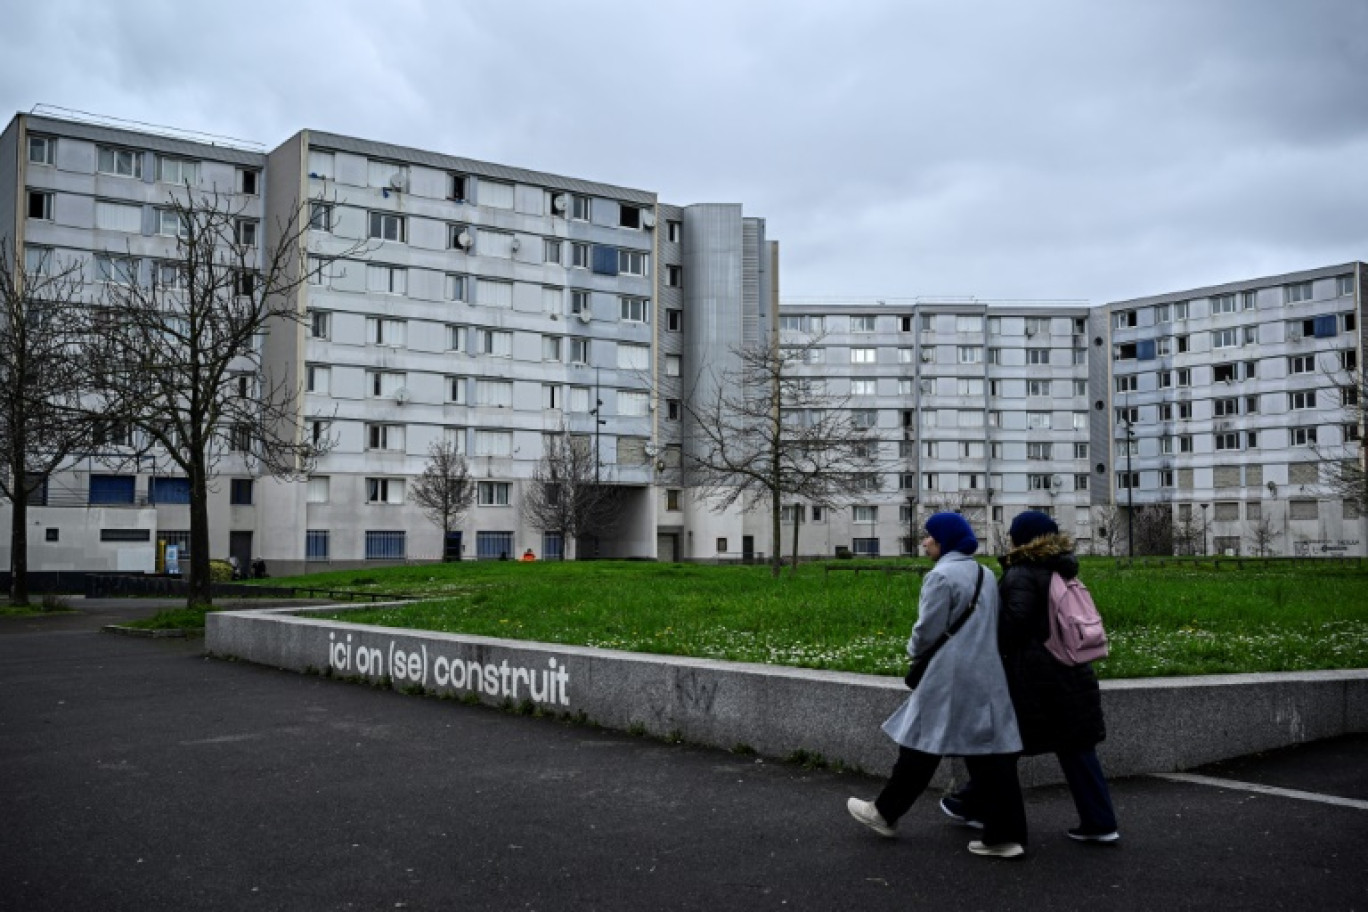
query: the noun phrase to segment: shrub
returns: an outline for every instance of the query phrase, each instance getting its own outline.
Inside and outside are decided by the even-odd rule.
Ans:
[[[210,564],[211,582],[231,582],[233,578],[233,573],[232,566],[227,560],[215,559],[211,559]]]

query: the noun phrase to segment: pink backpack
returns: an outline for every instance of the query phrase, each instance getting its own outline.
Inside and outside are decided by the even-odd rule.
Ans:
[[[1048,600],[1049,636],[1045,643],[1046,649],[1062,664],[1073,666],[1104,658],[1108,655],[1107,639],[1101,617],[1086,586],[1076,578],[1066,580],[1057,573],[1051,576]]]

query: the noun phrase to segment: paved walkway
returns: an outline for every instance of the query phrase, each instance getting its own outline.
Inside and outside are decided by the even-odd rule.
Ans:
[[[845,796],[873,794],[879,780],[637,738],[566,723],[204,658],[200,641],[136,639],[97,633],[99,625],[151,612],[146,602],[74,602],[80,614],[0,619],[0,910],[321,910],[990,909],[1174,910],[1190,908],[1368,910],[1368,736],[1358,736],[1203,769],[1216,783],[1141,778],[1113,783],[1125,841],[1116,849],[1075,845],[1062,834],[1074,822],[1067,792],[1051,787],[1027,792],[1032,852],[1020,863],[976,858],[964,850],[973,833],[951,824],[928,799],[912,810],[897,840],[882,840],[846,817]]]

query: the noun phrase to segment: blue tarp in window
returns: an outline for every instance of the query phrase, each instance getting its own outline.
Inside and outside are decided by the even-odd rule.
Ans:
[[[617,248],[594,245],[593,250],[593,258],[592,271],[597,274],[614,276],[618,274],[619,257]]]
[[[91,475],[89,487],[89,504],[131,504],[135,502],[135,476],[111,475]]]
[[[188,504],[190,500],[190,486],[187,478],[166,477],[166,478],[152,478],[149,488],[149,502],[156,504]]]
[[[1137,360],[1153,360],[1155,357],[1155,340],[1137,340]]]
[[[1336,336],[1338,331],[1337,322],[1337,315],[1328,315],[1318,316],[1314,318],[1314,336],[1317,338],[1326,338]]]

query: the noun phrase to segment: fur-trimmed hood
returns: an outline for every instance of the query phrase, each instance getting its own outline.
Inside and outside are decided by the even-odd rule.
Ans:
[[[1072,557],[1075,545],[1073,537],[1067,533],[1059,532],[1040,536],[1023,545],[1012,548],[1001,560],[1002,566],[1007,567],[1022,564],[1041,564],[1055,561],[1066,556]]]

